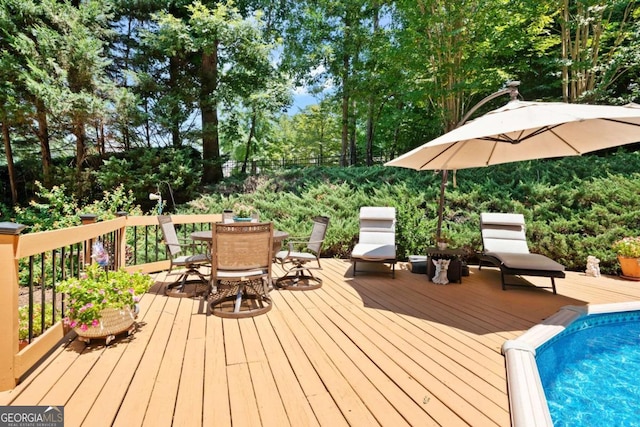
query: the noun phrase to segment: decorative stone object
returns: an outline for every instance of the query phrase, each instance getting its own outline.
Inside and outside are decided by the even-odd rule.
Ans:
[[[432,280],[433,283],[445,285],[449,283],[447,275],[447,271],[451,260],[447,259],[433,259],[432,261],[435,267],[435,274]]]
[[[585,273],[588,276],[595,277],[599,277],[601,276],[599,264],[601,260],[594,256],[588,256],[587,261],[587,263]]]

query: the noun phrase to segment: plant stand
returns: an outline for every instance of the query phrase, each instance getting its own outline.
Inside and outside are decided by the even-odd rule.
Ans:
[[[460,249],[445,248],[443,249],[431,247],[426,249],[427,256],[426,263],[426,273],[429,280],[433,280],[435,273],[435,267],[431,261],[435,259],[450,259],[451,262],[447,271],[447,277],[450,283],[455,282],[462,283],[462,262],[461,258],[464,254],[464,251]]]
[[[109,345],[116,337],[116,336],[125,332],[130,335],[135,331],[136,327],[136,321],[135,323],[136,313],[130,308],[117,309],[109,308],[101,311],[101,317],[99,326],[91,326],[87,329],[83,330],[78,327],[74,328],[79,340],[89,344],[92,339],[105,339],[105,345]]]

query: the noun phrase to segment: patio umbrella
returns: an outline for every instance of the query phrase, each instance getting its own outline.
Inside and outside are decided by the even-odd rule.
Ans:
[[[396,166],[422,170],[451,170],[485,166],[525,160],[570,156],[640,141],[640,105],[612,106],[522,101],[514,99],[501,108],[494,110],[386,163],[385,166]]]
[[[485,166],[527,160],[571,156],[640,141],[640,105],[634,104],[619,106],[572,104],[553,102],[530,102],[514,99],[502,107],[492,111],[449,132],[384,164],[418,170],[451,170]],[[440,236],[445,185],[441,185],[438,230]]]

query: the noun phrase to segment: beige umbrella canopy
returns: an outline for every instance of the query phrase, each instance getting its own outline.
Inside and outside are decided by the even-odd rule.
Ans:
[[[634,103],[623,106],[614,106],[521,101],[514,99],[507,104],[459,127],[384,164],[418,170],[443,170],[443,181],[441,186],[437,234],[439,238],[441,230],[446,171],[499,164],[526,160],[572,156],[640,141],[640,105]]]
[[[396,166],[422,170],[453,170],[535,159],[571,156],[640,141],[640,105],[613,106],[522,101],[514,100],[505,105],[482,116],[386,163],[385,166]]]

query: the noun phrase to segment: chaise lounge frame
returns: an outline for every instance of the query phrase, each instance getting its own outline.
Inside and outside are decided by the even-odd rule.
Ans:
[[[551,287],[538,286],[541,288],[552,289],[553,293],[557,294],[555,278],[565,278],[564,266],[543,255],[530,253],[527,243],[525,223],[523,214],[505,213],[482,213],[480,223],[483,245],[483,252],[478,254],[479,262],[479,270],[481,270],[483,262],[499,267],[501,274],[502,289],[506,290],[507,286],[529,287],[529,285],[514,283],[507,283],[505,276],[526,276],[549,277],[551,281]]]

